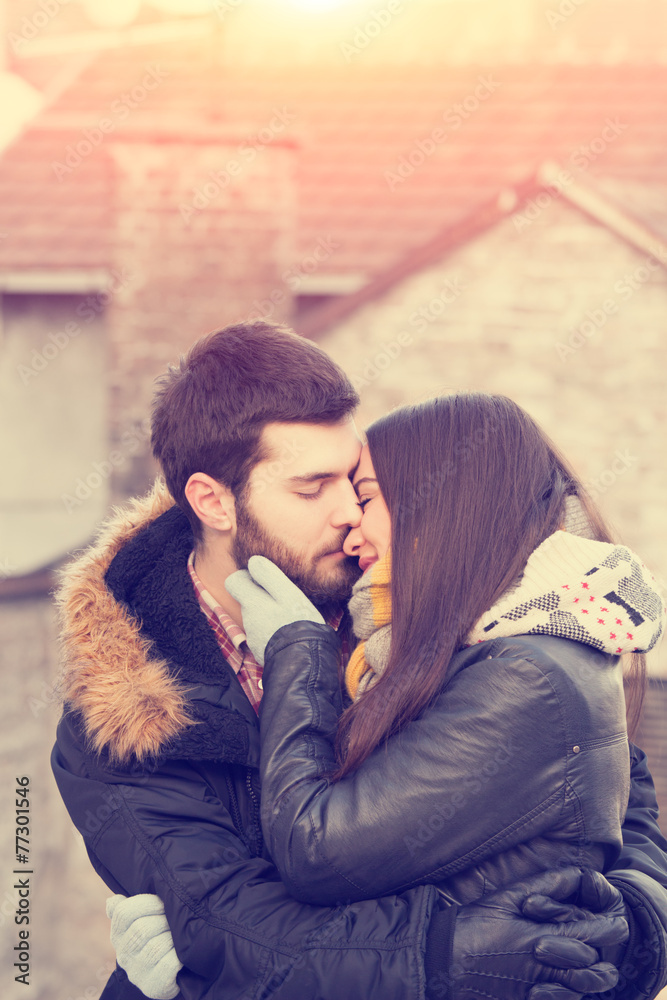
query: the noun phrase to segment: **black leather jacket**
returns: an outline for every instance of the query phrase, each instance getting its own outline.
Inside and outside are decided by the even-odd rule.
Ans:
[[[622,841],[621,828],[628,801],[630,769],[620,660],[572,640],[541,635],[499,639],[472,646],[455,655],[447,684],[433,706],[343,781],[331,785],[321,780],[335,765],[329,733],[335,728],[338,702],[337,637],[332,629],[300,623],[283,628],[271,641],[266,662],[261,720],[262,823],[269,850],[292,895],[305,901],[323,903],[366,898],[427,882],[436,883],[453,902],[466,903],[528,875],[567,863],[607,870],[618,857]]]

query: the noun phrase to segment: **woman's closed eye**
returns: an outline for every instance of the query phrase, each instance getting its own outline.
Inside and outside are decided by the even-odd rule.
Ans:
[[[360,499],[359,500],[357,505],[363,510],[361,511],[363,511],[372,498],[373,497],[368,497]]]

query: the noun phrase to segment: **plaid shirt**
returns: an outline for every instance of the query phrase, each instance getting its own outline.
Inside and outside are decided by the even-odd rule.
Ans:
[[[224,610],[199,579],[194,567],[194,550],[188,559],[188,569],[201,609],[213,630],[223,655],[234,671],[255,712],[257,713],[262,695],[262,676],[263,668],[257,661],[248,646],[245,632]],[[342,610],[327,619],[327,624],[338,630],[344,614]],[[347,660],[349,653],[347,640],[344,635],[342,645],[343,663]]]

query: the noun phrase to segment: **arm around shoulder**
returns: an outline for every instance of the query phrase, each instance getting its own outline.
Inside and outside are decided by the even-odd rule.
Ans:
[[[94,775],[57,745],[52,758],[57,783],[74,823],[83,835],[93,866],[112,890],[127,895],[152,892],[162,899],[178,956],[184,966],[177,978],[183,994],[191,1000],[209,995],[212,984],[227,998],[254,998],[269,988],[277,1000],[298,996],[304,1000],[337,1000],[342,995],[363,1000],[381,983],[383,1000],[404,1000],[404,996],[424,997],[424,957],[428,954],[431,917],[439,904],[433,887],[421,887],[390,897],[335,907],[308,906],[291,899],[269,860],[251,855],[221,802],[209,794],[196,769],[177,761],[123,776],[100,768]]]

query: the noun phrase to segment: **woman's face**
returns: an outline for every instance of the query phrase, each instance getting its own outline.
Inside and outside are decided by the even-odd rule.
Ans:
[[[391,540],[391,522],[389,512],[377,482],[368,447],[364,445],[359,463],[353,479],[353,483],[362,511],[362,519],[359,527],[351,529],[342,548],[348,556],[358,558],[360,569],[364,572],[374,563],[383,557],[389,549]]]

